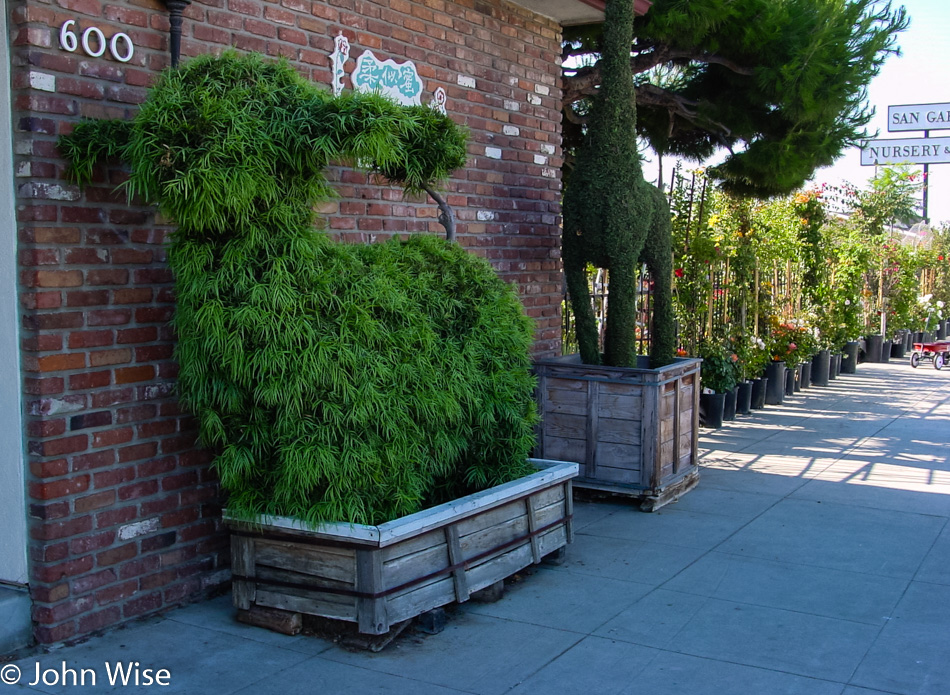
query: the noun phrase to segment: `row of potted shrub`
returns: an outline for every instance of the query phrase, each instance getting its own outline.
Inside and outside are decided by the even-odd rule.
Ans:
[[[775,324],[768,342],[758,337],[748,338],[746,342],[732,340],[720,342],[707,341],[701,345],[703,393],[700,398],[700,424],[710,428],[720,428],[723,422],[766,406],[782,404],[785,397],[812,385],[825,386],[839,374],[855,374],[858,362],[886,362],[890,357],[901,358],[912,351],[914,344],[945,339],[950,331],[950,319],[937,319],[934,332],[898,330],[891,339],[885,340],[879,335],[867,335],[863,342],[849,341],[834,348],[824,348],[818,343],[814,332],[794,323]]]

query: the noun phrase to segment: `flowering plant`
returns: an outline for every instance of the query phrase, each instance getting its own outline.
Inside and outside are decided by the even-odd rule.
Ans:
[[[815,349],[817,342],[810,329],[798,322],[790,322],[780,323],[774,319],[769,344],[770,354],[773,361],[785,361],[788,367],[794,367],[812,355]]]
[[[770,353],[767,345],[764,340],[756,336],[750,336],[742,340],[738,341],[740,361],[741,375],[743,379],[751,379],[758,378],[761,374],[770,360]]]
[[[706,341],[700,345],[699,353],[703,360],[701,371],[701,379],[703,390],[708,389],[717,393],[724,393],[732,390],[736,385],[739,373],[738,364],[739,360],[738,355],[725,345],[716,342]]]

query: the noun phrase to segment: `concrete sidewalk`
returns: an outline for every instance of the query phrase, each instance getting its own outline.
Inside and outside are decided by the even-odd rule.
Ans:
[[[97,679],[78,692],[146,691],[221,694],[385,693],[402,694],[470,693],[746,695],[873,695],[877,693],[950,694],[950,460],[950,370],[912,369],[903,361],[860,366],[858,375],[838,377],[828,388],[814,388],[702,436],[704,468],[699,488],[656,514],[644,514],[620,503],[577,504],[575,540],[562,567],[541,567],[493,604],[465,604],[453,610],[448,629],[435,636],[407,633],[381,654],[353,653],[316,638],[283,636],[236,623],[227,596],[183,608],[69,648],[19,659],[23,683],[35,680],[36,668],[61,670],[62,665],[90,669]],[[105,667],[119,661],[169,671],[169,686],[110,688]],[[78,689],[71,686],[0,686],[0,692],[60,693]]]

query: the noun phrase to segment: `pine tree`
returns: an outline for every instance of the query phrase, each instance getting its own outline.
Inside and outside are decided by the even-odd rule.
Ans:
[[[897,53],[896,39],[909,22],[904,8],[876,0],[656,0],[647,15],[637,19],[629,55],[637,93],[639,134],[647,139],[655,151],[701,161],[723,148],[730,150],[726,160],[709,173],[722,180],[728,190],[763,197],[789,193],[800,187],[816,168],[830,164],[844,149],[869,136],[865,129],[873,113],[866,105],[867,87],[888,56]],[[606,78],[604,57],[586,68],[565,68],[565,146],[568,162],[584,135],[583,115]],[[580,27],[566,31],[564,57],[599,54],[602,27]]]

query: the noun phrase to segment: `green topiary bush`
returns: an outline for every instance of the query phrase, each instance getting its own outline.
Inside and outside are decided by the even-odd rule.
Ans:
[[[375,524],[526,474],[536,418],[529,354],[533,328],[513,290],[499,279],[488,263],[436,237],[416,237],[372,245],[340,245],[314,228],[313,205],[330,194],[322,171],[332,161],[360,162],[412,191],[424,190],[465,163],[465,136],[451,120],[426,107],[400,107],[377,95],[351,94],[335,98],[302,79],[286,63],[269,63],[254,55],[198,58],[179,70],[166,71],[131,124],[88,122],[60,142],[76,179],[89,179],[101,157],[117,155],[130,164],[129,192],[155,202],[178,224],[168,251],[176,282],[180,402],[198,417],[201,441],[216,452],[215,464],[233,512],[246,518],[260,513],[290,515],[312,523],[328,520]]]

